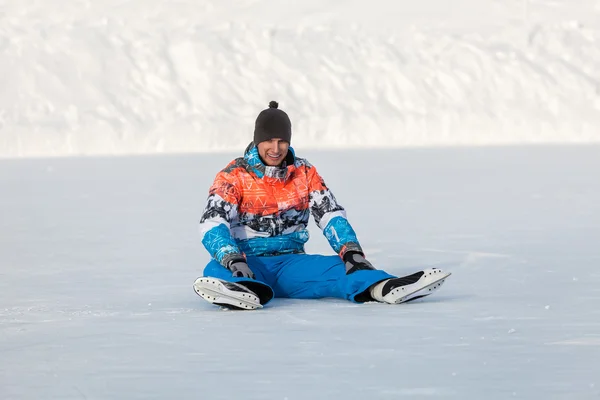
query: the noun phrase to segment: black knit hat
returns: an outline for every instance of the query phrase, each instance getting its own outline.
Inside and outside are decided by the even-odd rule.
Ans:
[[[278,108],[278,103],[272,100],[269,104],[269,108],[260,112],[256,120],[254,134],[254,142],[255,144],[275,138],[281,139],[291,143],[291,123],[290,119],[286,113]]]

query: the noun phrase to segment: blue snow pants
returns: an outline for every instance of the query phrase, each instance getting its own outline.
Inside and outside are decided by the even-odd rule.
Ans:
[[[255,275],[255,279],[232,277],[232,272],[213,259],[204,269],[204,276],[216,278],[227,281],[243,283],[258,295],[263,305],[269,302],[273,297],[303,299],[313,299],[329,297],[346,299],[358,303],[371,300],[368,289],[372,285],[383,280],[395,277],[381,270],[360,270],[346,276],[345,264],[338,255],[327,256],[321,255],[297,254],[284,254],[286,255],[257,257],[253,256],[247,257],[247,263]]]

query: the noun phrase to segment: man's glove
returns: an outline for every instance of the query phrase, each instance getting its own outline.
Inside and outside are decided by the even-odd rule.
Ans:
[[[349,251],[344,254],[343,260],[345,264],[346,270],[347,275],[359,270],[376,270],[371,263],[365,259],[364,255],[359,252],[355,251]]]
[[[228,264],[228,268],[232,273],[233,277],[245,278],[249,278],[254,279],[255,277],[254,273],[252,272],[247,263],[243,260],[233,260]]]

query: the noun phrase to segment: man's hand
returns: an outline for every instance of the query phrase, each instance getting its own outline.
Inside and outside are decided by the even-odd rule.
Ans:
[[[358,252],[354,251],[349,251],[344,254],[343,260],[345,264],[346,270],[347,275],[359,270],[376,270],[371,263],[365,259],[364,255]]]
[[[228,269],[231,270],[233,277],[248,278],[254,279],[255,277],[254,273],[251,270],[246,262],[242,260],[233,260],[228,264]]]

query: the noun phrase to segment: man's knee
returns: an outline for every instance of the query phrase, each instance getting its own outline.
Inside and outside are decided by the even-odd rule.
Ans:
[[[229,270],[220,264],[220,263],[213,259],[205,267],[203,272],[204,276],[208,277],[225,278],[231,278],[233,273]]]

